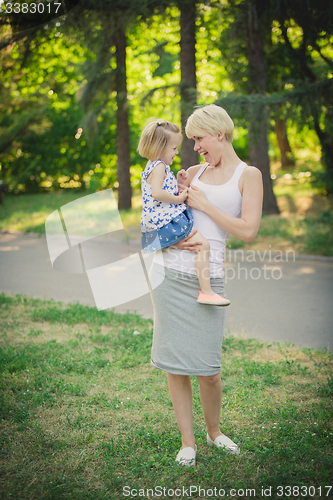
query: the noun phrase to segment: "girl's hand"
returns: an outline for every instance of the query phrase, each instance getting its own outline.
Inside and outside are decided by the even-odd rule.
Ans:
[[[195,186],[191,185],[189,190],[188,191],[187,201],[186,202],[188,206],[196,209],[201,210],[204,204],[207,200],[206,196],[203,191],[198,188]]]
[[[187,187],[183,187],[185,188],[179,193],[177,198],[179,199],[179,204],[185,202],[186,198],[187,200],[188,193],[188,189]]]
[[[186,189],[188,189],[188,186],[187,186],[183,184],[178,184],[178,189],[179,189],[178,193],[180,194],[181,193]]]
[[[177,180],[179,184],[185,184],[187,179],[189,178],[189,174],[183,169],[181,169],[177,174]]]
[[[189,235],[183,240],[176,244],[175,244],[171,246],[180,250],[185,250],[190,251],[194,253],[198,253],[199,252],[199,248],[202,243],[198,241],[191,241],[192,236],[197,233],[197,229],[195,228],[194,228]]]

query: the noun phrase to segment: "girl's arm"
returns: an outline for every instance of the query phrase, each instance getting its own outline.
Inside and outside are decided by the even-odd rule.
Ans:
[[[187,188],[185,188],[183,192],[177,196],[169,193],[166,190],[162,189],[163,182],[165,177],[165,165],[162,163],[158,163],[154,168],[150,175],[148,177],[150,181],[152,189],[152,195],[156,200],[167,203],[179,204],[184,202],[187,197]]]
[[[189,189],[188,194],[187,203],[189,206],[200,210],[210,217],[215,223],[231,234],[249,244],[256,237],[260,224],[262,212],[263,188],[261,172],[257,168],[251,167],[247,167],[242,176],[239,184],[242,196],[242,209],[240,218],[234,217],[227,214],[216,207],[208,201],[205,195],[201,190],[194,186]]]
[[[185,187],[189,187],[194,177],[201,166],[202,165],[195,165],[197,166],[190,167],[186,170],[182,169],[177,173],[177,179],[178,183],[181,188]]]

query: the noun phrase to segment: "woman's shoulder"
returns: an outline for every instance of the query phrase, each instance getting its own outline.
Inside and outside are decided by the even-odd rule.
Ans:
[[[257,167],[246,165],[242,174],[240,178],[239,185],[241,192],[242,192],[245,186],[249,188],[261,185],[262,183],[262,173]]]
[[[187,171],[188,172],[190,173],[191,172],[197,173],[200,169],[201,168],[206,165],[200,164],[196,165],[195,165],[188,168]]]
[[[253,166],[246,165],[243,172],[243,176],[246,178],[253,179],[258,179],[262,178],[262,174],[260,170],[257,167]]]
[[[192,166],[187,169],[187,171],[190,177],[190,182],[191,182],[200,170],[200,169],[204,167],[206,165],[201,164],[197,164],[199,165]]]

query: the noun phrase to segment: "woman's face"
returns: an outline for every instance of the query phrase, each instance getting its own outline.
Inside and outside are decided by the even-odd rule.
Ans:
[[[194,150],[199,152],[204,158],[206,162],[213,166],[219,165],[222,156],[221,139],[224,135],[214,136],[210,134],[206,133],[206,135],[199,136],[193,137],[194,141],[195,141]]]

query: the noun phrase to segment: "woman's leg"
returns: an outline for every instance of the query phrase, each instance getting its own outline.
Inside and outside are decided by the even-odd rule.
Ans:
[[[199,382],[200,398],[203,409],[209,437],[214,441],[218,435],[223,435],[219,428],[222,393],[222,383],[220,373],[213,376],[197,376],[198,382]]]
[[[176,416],[177,423],[182,436],[182,448],[190,447],[195,448],[195,440],[193,430],[192,392],[190,376],[184,375],[178,375],[167,373],[169,392]]]

